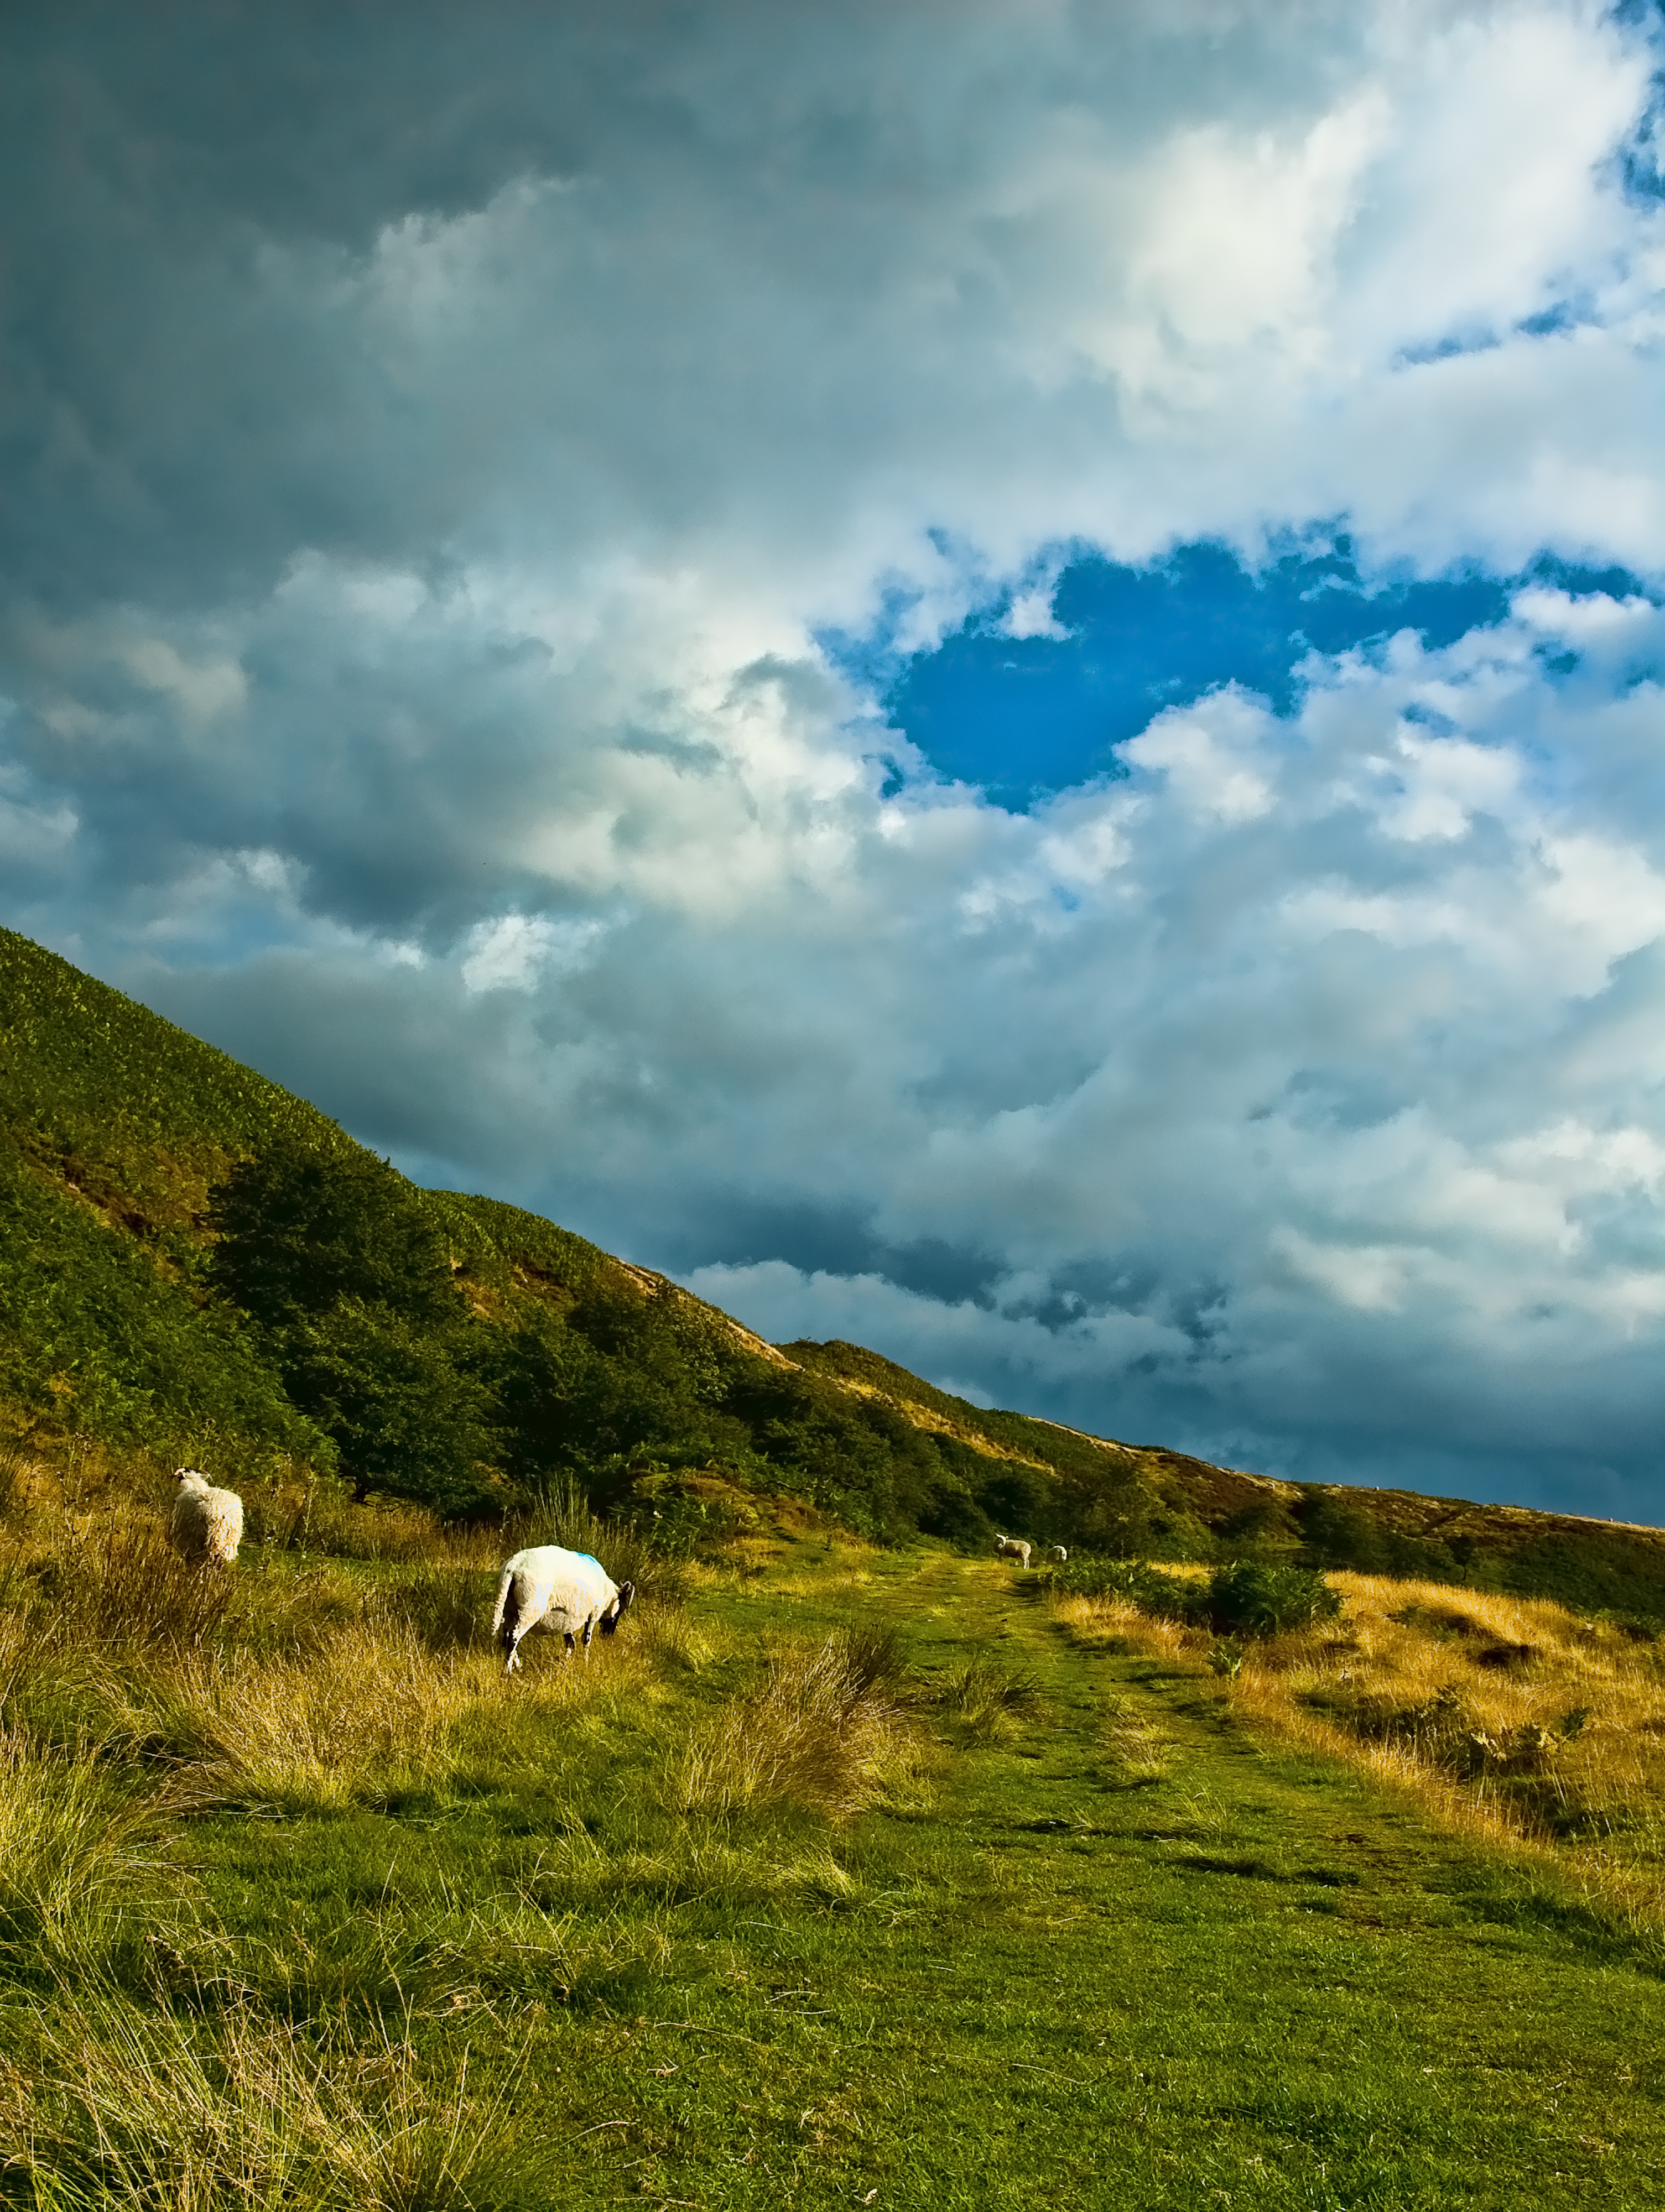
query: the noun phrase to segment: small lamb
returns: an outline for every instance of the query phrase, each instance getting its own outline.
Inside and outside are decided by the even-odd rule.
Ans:
[[[228,1490],[211,1486],[206,1476],[198,1470],[180,1467],[176,1472],[178,1491],[170,1521],[169,1540],[174,1549],[194,1564],[230,1566],[235,1559],[243,1529],[243,1509],[240,1497]]]
[[[1064,1564],[1067,1563],[1069,1554],[1066,1547],[1060,1544],[1054,1544],[1049,1549],[1046,1556],[1049,1561],[1055,1564]]]
[[[996,1553],[998,1558],[1018,1559],[1022,1568],[1026,1570],[1029,1567],[1032,1547],[1028,1540],[1008,1538],[1003,1534],[996,1534]]]
[[[519,1669],[518,1646],[523,1636],[540,1624],[561,1631],[564,1639],[564,1659],[570,1657],[581,1635],[587,1663],[593,1631],[598,1625],[603,1635],[612,1637],[636,1595],[633,1583],[617,1587],[594,1558],[552,1545],[523,1549],[510,1559],[502,1570],[492,1622],[492,1636],[504,1651],[506,1674]]]

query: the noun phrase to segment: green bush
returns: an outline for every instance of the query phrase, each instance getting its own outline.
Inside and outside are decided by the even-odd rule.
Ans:
[[[1252,1561],[1235,1562],[1218,1568],[1206,1583],[1164,1572],[1144,1563],[1080,1555],[1051,1574],[1050,1587],[1064,1595],[1120,1596],[1152,1617],[1211,1628],[1225,1636],[1268,1636],[1301,1628],[1336,1616],[1343,1602],[1320,1574],[1301,1567]]]
[[[1241,1560],[1219,1568],[1210,1580],[1205,1601],[1208,1621],[1220,1630],[1259,1636],[1279,1634],[1334,1618],[1341,1610],[1342,1600],[1318,1572],[1292,1565]]]

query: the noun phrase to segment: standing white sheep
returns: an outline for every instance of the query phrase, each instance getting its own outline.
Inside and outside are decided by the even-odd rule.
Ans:
[[[1011,1539],[997,1533],[995,1539],[997,1557],[1017,1559],[1024,1570],[1029,1567],[1032,1547],[1026,1540]]]
[[[182,1468],[176,1470],[177,1493],[170,1520],[169,1540],[174,1548],[192,1563],[231,1565],[235,1561],[244,1527],[241,1499],[234,1492],[210,1486],[206,1476],[198,1470]]]
[[[519,1642],[531,1629],[542,1624],[560,1631],[564,1638],[564,1657],[570,1657],[581,1635],[587,1662],[593,1630],[599,1625],[603,1636],[612,1636],[635,1595],[633,1583],[616,1586],[593,1557],[551,1545],[524,1549],[511,1557],[501,1571],[491,1632],[505,1653],[505,1674],[517,1671]]]

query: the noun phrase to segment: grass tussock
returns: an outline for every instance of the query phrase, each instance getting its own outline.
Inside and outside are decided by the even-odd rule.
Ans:
[[[68,1755],[41,1746],[16,1727],[0,1727],[0,1969],[26,1983],[107,1968],[142,1923],[147,1927],[158,1917],[157,1885],[168,1873],[159,1845],[157,1808],[153,1802],[123,1790],[96,1757]]]
[[[945,1675],[934,1699],[939,1708],[961,1724],[971,1741],[993,1745],[1012,1742],[1043,1715],[1046,1705],[1038,1683],[1028,1671],[1003,1668],[986,1653],[979,1652]]]
[[[54,2212],[104,2212],[117,2203],[143,2212],[214,2212],[278,2203],[306,2212],[491,2212],[553,2198],[552,2158],[531,2114],[515,2112],[511,2083],[482,2094],[471,2088],[467,2053],[449,2081],[440,2081],[389,2029],[345,2052],[315,2051],[290,2027],[229,2014],[209,2033],[168,2013],[142,2010],[114,1995],[88,1995],[72,2018],[37,2014],[28,2026],[27,2054],[0,2074],[0,2152],[14,2180]]]
[[[138,1646],[162,1644],[182,1650],[219,1639],[243,1605],[244,1589],[234,1572],[216,1565],[188,1562],[174,1551],[161,1522],[136,1515],[122,1518],[109,1516],[87,1528],[66,1527],[57,1544],[37,1558],[33,1569],[40,1615],[56,1635],[81,1644]]]
[[[727,1814],[772,1806],[796,1806],[838,1820],[850,1818],[918,1773],[917,1738],[906,1708],[906,1680],[896,1643],[884,1632],[838,1631],[815,1646],[796,1645],[776,1651],[759,1690],[724,1708],[692,1734],[673,1771],[672,1798],[684,1810]]]
[[[326,1649],[308,1657],[270,1662],[240,1654],[179,1668],[167,1685],[177,1740],[187,1749],[199,1792],[231,1802],[335,1806],[433,1782],[443,1769],[456,1723],[481,1686],[436,1662],[410,1631],[364,1624],[344,1632]]]
[[[1173,1770],[1173,1745],[1164,1733],[1149,1719],[1148,1714],[1124,1700],[1112,1699],[1107,1704],[1101,1739],[1107,1758],[1110,1780],[1130,1790],[1148,1787],[1166,1780]]]

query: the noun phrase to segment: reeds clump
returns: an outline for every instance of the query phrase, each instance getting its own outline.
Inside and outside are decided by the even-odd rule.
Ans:
[[[727,1814],[772,1806],[796,1806],[844,1820],[873,1802],[907,1770],[912,1731],[905,1707],[905,1676],[897,1644],[883,1632],[838,1631],[815,1646],[795,1646],[775,1653],[759,1689],[720,1711],[691,1738],[674,1771],[674,1796],[683,1809]]]

